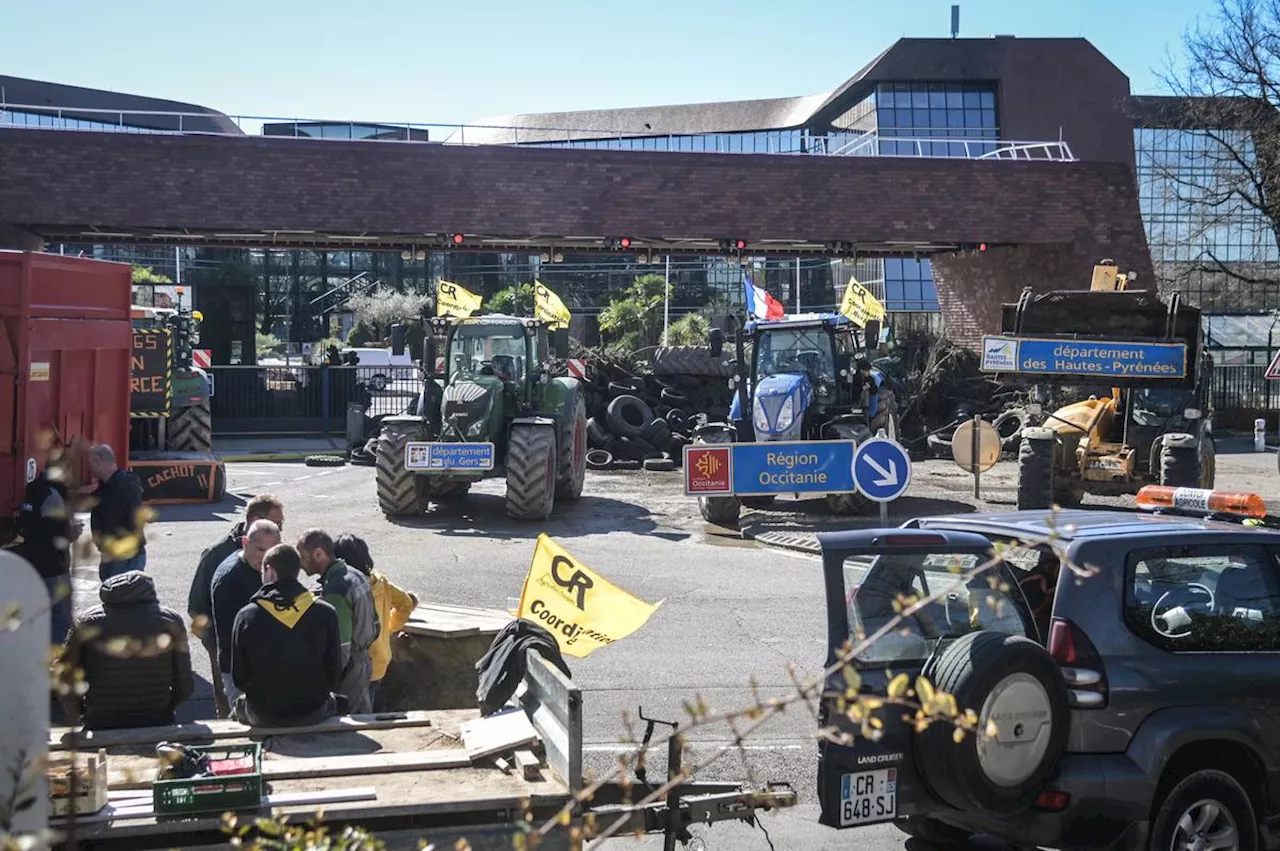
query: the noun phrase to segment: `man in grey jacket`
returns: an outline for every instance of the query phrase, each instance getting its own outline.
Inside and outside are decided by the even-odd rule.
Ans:
[[[303,568],[308,575],[319,578],[321,598],[334,607],[338,616],[343,665],[343,672],[338,692],[347,698],[350,713],[355,714],[372,712],[369,688],[372,672],[369,650],[378,636],[380,626],[371,591],[366,578],[360,571],[335,558],[333,539],[321,529],[309,529],[298,540],[297,547]]]

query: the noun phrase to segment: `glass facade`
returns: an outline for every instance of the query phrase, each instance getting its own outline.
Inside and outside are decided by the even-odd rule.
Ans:
[[[428,129],[404,126],[333,122],[279,122],[262,124],[261,135],[272,136],[305,137],[350,140],[425,141],[429,140]]]
[[[9,126],[38,129],[83,130],[106,132],[149,133],[164,133],[173,131],[168,131],[125,124],[120,121],[114,122],[89,120],[46,113],[39,113],[8,109],[0,109],[0,127]]]
[[[1241,132],[1208,132],[1163,128],[1139,128],[1134,131],[1139,201],[1158,282],[1163,291],[1176,291],[1207,312],[1226,314],[1280,309],[1280,251],[1271,221],[1249,200],[1256,197],[1251,184],[1253,170],[1240,166],[1235,156],[1252,160],[1252,149],[1248,136]]]
[[[542,147],[695,152],[720,153],[766,153],[783,154],[804,152],[804,135],[800,129],[755,132],[657,136],[626,138],[592,139],[528,143],[532,147]]]

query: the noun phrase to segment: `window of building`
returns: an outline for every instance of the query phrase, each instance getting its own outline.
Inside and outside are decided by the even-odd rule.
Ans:
[[[892,311],[939,311],[937,294],[932,275],[931,262],[927,259],[898,258],[884,259],[884,288],[886,309]]]
[[[995,105],[995,83],[881,83],[876,90],[876,127],[880,137],[878,154],[892,156],[979,156],[995,149],[994,143],[979,141],[999,138],[999,128]],[[973,141],[939,142],[925,141],[938,137]],[[898,137],[914,141],[892,141],[884,137]]]
[[[1275,553],[1260,545],[1212,544],[1144,549],[1131,553],[1127,559],[1126,622],[1131,630],[1146,641],[1168,651],[1235,652],[1280,651],[1280,581]]]

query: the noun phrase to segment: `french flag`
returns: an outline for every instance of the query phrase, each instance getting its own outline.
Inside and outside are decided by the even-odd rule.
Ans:
[[[744,302],[749,316],[759,319],[773,320],[783,318],[785,312],[783,304],[773,297],[764,289],[754,285],[744,271],[743,275],[744,295]]]

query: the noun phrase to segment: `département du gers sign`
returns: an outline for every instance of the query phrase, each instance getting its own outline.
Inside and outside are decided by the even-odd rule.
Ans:
[[[1182,379],[1186,377],[1187,348],[1185,344],[1129,341],[1073,341],[991,335],[983,337],[981,369],[986,372],[1072,376],[1087,378],[1134,379]]]
[[[130,412],[132,417],[164,417],[170,414],[172,396],[172,364],[171,331],[167,329],[136,329],[132,332]]]

